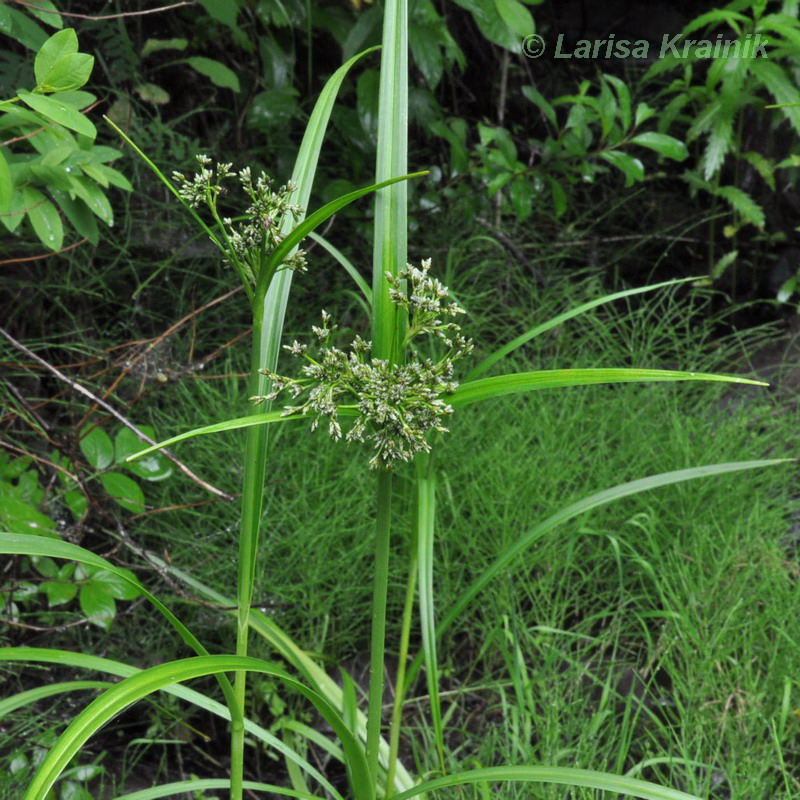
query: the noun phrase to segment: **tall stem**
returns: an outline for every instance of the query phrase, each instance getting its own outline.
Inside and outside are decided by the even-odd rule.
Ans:
[[[392,483],[392,473],[384,470],[378,474],[375,554],[372,613],[367,728],[367,760],[375,785],[377,786],[384,680],[384,657],[391,523]]]
[[[239,540],[236,655],[247,656],[250,610],[253,600],[259,534],[263,503],[263,489],[265,481],[268,437],[268,426],[259,425],[248,428],[245,451],[241,521]],[[253,335],[251,358],[250,396],[268,394],[270,381],[258,371],[267,363],[270,335],[263,292],[258,292],[254,300]],[[231,800],[241,800],[243,792],[244,766],[244,725],[242,720],[231,725]],[[246,695],[246,671],[235,672],[234,691],[239,710],[244,714]]]

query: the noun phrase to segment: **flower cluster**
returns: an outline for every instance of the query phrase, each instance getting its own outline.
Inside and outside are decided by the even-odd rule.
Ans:
[[[445,343],[448,351],[437,360],[422,358],[412,349],[406,364],[393,364],[386,360],[370,358],[371,344],[357,335],[346,352],[330,344],[337,327],[327,312],[322,311],[322,326],[311,328],[319,341],[316,359],[308,354],[308,346],[297,341],[283,349],[306,361],[299,378],[287,378],[266,370],[260,370],[273,381],[270,395],[251,398],[256,403],[275,399],[286,390],[295,398],[307,393],[304,403],[284,408],[284,414],[314,414],[312,429],[317,429],[323,417],[327,417],[329,434],[337,441],[343,434],[338,412],[356,417],[344,437],[348,442],[370,440],[375,450],[369,466],[390,468],[398,461],[410,461],[416,453],[431,451],[427,436],[430,430],[445,432],[444,420],[454,409],[441,397],[456,390],[457,384],[453,379],[454,363],[472,350],[472,343],[460,334],[460,327],[454,322],[443,322],[440,317],[465,313],[456,303],[443,304],[449,292],[440,282],[429,277],[430,261],[423,261],[421,270],[409,266],[395,278],[388,275],[393,302],[410,312],[406,343],[423,334],[435,335]],[[402,288],[405,278],[410,285],[407,294]]]
[[[236,174],[240,184],[250,202],[241,220],[220,216],[218,205],[219,198],[226,190],[223,183],[235,173],[231,163],[219,163],[213,168],[209,156],[197,155],[200,171],[190,180],[177,171],[173,173],[181,197],[194,209],[204,205],[209,209],[222,235],[222,240],[218,242],[223,250],[226,262],[235,267],[246,281],[255,282],[265,260],[285,238],[280,229],[281,222],[287,216],[294,222],[302,213],[300,206],[289,202],[297,187],[291,182],[275,190],[270,178],[263,173],[254,182],[250,167],[245,167]],[[303,250],[298,250],[281,265],[296,270],[304,271],[306,263]]]

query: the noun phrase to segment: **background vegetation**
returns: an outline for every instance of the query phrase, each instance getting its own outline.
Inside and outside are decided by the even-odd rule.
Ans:
[[[536,322],[613,290],[674,277],[708,276],[694,285],[594,310],[548,333],[516,355],[521,370],[608,365],[693,369],[767,377],[775,388],[754,392],[696,385],[593,387],[505,400],[455,415],[439,506],[436,601],[446,608],[481,565],[548,511],[623,480],[703,463],[794,454],[797,436],[796,363],[797,184],[800,21],[797,2],[680,3],[586,9],[559,2],[412,2],[411,168],[431,171],[410,190],[410,260],[426,258],[470,314],[463,328],[488,351]],[[0,4],[0,127],[0,151],[10,179],[0,201],[3,401],[0,410],[0,513],[4,526],[54,532],[118,562],[173,596],[205,638],[226,648],[234,633],[225,611],[199,602],[141,556],[150,551],[230,595],[238,504],[226,501],[240,486],[236,435],[191,440],[177,453],[197,481],[163,458],[128,468],[120,463],[133,449],[124,424],[97,401],[158,438],[243,412],[246,391],[245,316],[231,295],[235,280],[203,239],[192,234],[180,208],[99,117],[105,112],[165,171],[193,172],[197,152],[287,179],[307,115],[325,79],[347,58],[380,40],[381,3],[207,0],[160,9],[158,4],[75,2]],[[451,767],[540,762],[626,772],[710,798],[800,798],[795,471],[788,468],[700,481],[624,501],[565,525],[492,587],[442,646],[443,693]],[[276,433],[257,601],[335,674],[340,664],[358,676],[368,648],[371,495],[355,450],[329,445],[289,428]],[[150,610],[89,570],[20,558],[2,564],[2,644],[64,646],[151,665],[177,656],[173,642],[148,623]],[[124,715],[83,753],[57,798],[99,797],[226,767],[220,723],[160,698]],[[378,61],[367,58],[343,85],[310,207],[371,182],[376,138]],[[555,41],[599,40],[609,34],[655,42],[682,31],[699,38],[770,37],[769,59],[553,59]],[[288,307],[287,338],[300,337],[327,307],[354,332],[364,332],[363,308],[351,279],[318,243]],[[14,712],[0,723],[0,798],[18,798],[38,753],[81,703]],[[33,59],[52,32],[74,27],[81,53],[95,58],[86,86],[56,86],[63,102],[96,128],[96,138],[24,100],[46,77]],[[365,202],[339,214],[324,234],[366,277],[372,212]],[[318,725],[262,682],[250,713],[289,738],[298,721]],[[423,685],[406,712],[417,737],[402,744],[419,775],[433,768]],[[67,669],[2,667],[2,695],[74,677]],[[254,747],[248,777],[285,782],[284,763]],[[539,59],[526,57],[522,41],[535,30],[550,48]],[[512,796],[550,798],[560,790],[522,788]]]

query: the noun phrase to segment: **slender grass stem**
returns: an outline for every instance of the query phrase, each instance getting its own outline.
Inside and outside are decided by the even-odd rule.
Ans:
[[[410,550],[410,557],[399,648],[397,673],[395,683],[395,691],[390,728],[388,764],[385,791],[385,799],[389,800],[392,794],[399,749],[400,734],[402,725],[402,712],[407,689],[406,682],[406,665],[409,649],[411,624],[414,612],[414,605],[417,577],[417,570],[416,543],[412,543]]]
[[[384,656],[391,525],[392,485],[392,472],[382,471],[378,476],[375,557],[373,592],[367,725],[367,761],[375,786],[377,784],[384,678]]]
[[[263,489],[265,481],[268,434],[268,426],[255,426],[248,429],[245,451],[241,523],[239,540],[236,655],[246,656],[248,651],[249,614],[253,598],[259,533],[263,502]],[[269,381],[258,370],[265,361],[265,331],[270,330],[265,319],[267,307],[260,292],[254,299],[254,316],[250,387],[251,394],[264,394],[268,392]],[[244,724],[231,725],[231,800],[241,800],[242,796],[244,752]],[[246,672],[240,671],[235,674],[234,693],[243,716],[246,696]]]

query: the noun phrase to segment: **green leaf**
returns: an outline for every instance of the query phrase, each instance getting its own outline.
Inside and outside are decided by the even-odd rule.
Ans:
[[[135,584],[135,577],[131,571],[125,570],[126,576],[117,571],[113,572],[104,569],[100,569],[91,576],[90,583],[95,584],[101,587],[111,596],[116,599],[125,600],[132,600],[139,596],[140,592],[138,588]]]
[[[627,84],[622,80],[616,76],[605,74],[604,79],[614,87],[617,94],[619,109],[619,116],[623,134],[627,131],[631,124],[631,98],[630,91]]]
[[[428,174],[427,172],[418,172],[385,180],[377,184],[363,188],[347,194],[328,203],[309,216],[292,230],[270,256],[262,270],[259,280],[260,284],[264,282],[268,285],[272,275],[275,271],[290,254],[293,249],[313,230],[341,209],[363,196],[389,186]]]
[[[717,262],[716,262],[711,271],[711,278],[715,280],[719,278],[725,271],[738,257],[738,250],[733,250],[723,255]]]
[[[374,800],[374,791],[362,746],[345,724],[336,710],[319,694],[290,676],[281,668],[259,659],[239,656],[201,656],[161,664],[133,675],[106,691],[75,717],[47,754],[28,787],[25,800],[37,800],[44,797],[64,770],[90,737],[112,718],[140,699],[180,681],[228,671],[252,671],[274,677],[301,694],[313,704],[341,740],[351,778],[354,800]]]
[[[96,184],[82,176],[75,176],[71,175],[69,180],[73,191],[88,207],[93,213],[109,226],[113,225],[113,212],[110,203],[105,195],[102,191]]]
[[[60,13],[52,0],[37,0],[26,5],[26,9],[29,13],[50,26],[59,29],[63,27],[63,20]]]
[[[401,793],[394,795],[394,800],[406,800],[440,788],[478,783],[517,782],[549,783],[594,789],[615,794],[622,794],[643,800],[700,800],[697,796],[636,779],[589,770],[565,767],[519,766],[504,766],[471,770],[423,782],[413,788]]]
[[[10,207],[13,190],[13,182],[9,168],[6,160],[0,148],[0,214],[4,214],[9,211]]]
[[[159,39],[150,38],[145,41],[141,51],[141,57],[144,58],[154,53],[165,50],[185,50],[188,45],[188,40],[184,38]]]
[[[79,590],[75,583],[71,583],[59,581],[48,581],[41,584],[41,589],[47,597],[49,607],[65,604],[73,600]]]
[[[180,63],[188,63],[194,70],[207,77],[216,85],[225,88],[229,88],[236,92],[240,92],[240,85],[238,77],[232,70],[220,62],[215,60],[203,57],[191,57]]]
[[[666,134],[649,131],[644,133],[638,134],[630,139],[630,143],[646,147],[662,155],[677,161],[684,161],[688,156],[688,150],[685,144],[680,140]]]
[[[226,25],[232,29],[237,29],[236,21],[238,16],[240,4],[240,0],[199,0],[200,3],[210,16]]]
[[[538,107],[553,127],[557,127],[557,120],[556,113],[552,105],[537,91],[531,86],[523,86],[521,91],[524,96]]]
[[[636,382],[711,381],[767,386],[765,382],[738,377],[731,377],[714,374],[664,370],[613,368],[579,369],[549,370],[517,373],[475,380],[460,384],[447,400],[455,408],[501,396],[534,390],[609,383]]]
[[[48,39],[47,33],[32,19],[22,12],[10,7],[7,3],[0,2],[0,33],[4,33],[19,42],[32,51],[38,51]]]
[[[43,245],[51,250],[56,251],[62,247],[64,234],[62,221],[58,212],[51,202],[38,190],[26,185],[22,191],[22,197],[27,209],[27,215],[37,236]]]
[[[46,557],[33,557],[31,560],[36,570],[42,577],[49,578],[57,578],[59,569],[58,566],[53,559]]]
[[[444,60],[440,46],[441,42],[441,36],[436,28],[426,25],[416,25],[412,24],[410,28],[409,43],[414,62],[423,75],[427,84],[431,89],[435,89],[441,79],[444,69]]]
[[[533,33],[535,29],[533,18],[530,12],[519,0],[494,0],[495,6],[500,16],[513,33],[517,36],[521,38]]]
[[[47,73],[37,88],[46,92],[70,92],[78,89],[89,80],[94,64],[94,57],[83,53],[76,53],[60,58]]]
[[[101,427],[95,427],[83,435],[80,440],[79,446],[84,456],[92,467],[96,470],[100,470],[104,469],[113,463],[114,455],[114,450],[112,442],[110,438]]]
[[[116,170],[104,164],[84,164],[80,167],[84,173],[106,189],[110,184],[126,191],[132,191],[133,187],[126,177]]]
[[[155,481],[164,480],[173,474],[172,464],[160,453],[153,453],[148,456],[134,462],[123,464],[126,468],[138,477],[146,480]],[[122,428],[115,437],[115,462],[124,463],[132,455],[141,450],[143,442],[134,432],[127,428]],[[140,430],[151,438],[155,439],[155,430],[150,426],[141,426]]]
[[[625,176],[625,187],[629,186],[644,179],[644,167],[640,160],[620,151],[612,151],[603,151],[599,153],[599,157],[622,171]]]
[[[67,28],[54,34],[43,44],[34,61],[34,71],[36,80],[39,85],[45,83],[45,78],[60,59],[78,53],[79,47],[77,35],[73,28]]]
[[[759,228],[763,228],[765,224],[765,215],[761,206],[755,202],[751,196],[737,187],[733,186],[723,186],[712,189],[712,193],[725,199],[731,206],[745,221],[754,225]]]
[[[99,242],[99,231],[95,217],[84,202],[79,199],[74,199],[65,191],[51,188],[50,192],[59,207],[77,232],[95,245]]]
[[[142,513],[145,509],[144,496],[139,484],[131,478],[120,473],[105,473],[100,476],[100,480],[106,492],[122,507],[134,513]]]
[[[72,489],[65,492],[64,497],[64,501],[76,522],[82,520],[88,508],[88,501],[85,495],[78,489]]]
[[[143,101],[156,105],[164,105],[170,102],[170,96],[168,92],[158,85],[147,82],[135,85],[134,90]]]
[[[73,108],[55,98],[47,97],[40,94],[34,94],[20,89],[17,94],[23,102],[31,108],[53,121],[88,137],[93,140],[96,136],[96,129],[92,122]]]
[[[79,598],[79,605],[89,621],[108,631],[116,614],[116,604],[114,599],[102,585],[90,582],[80,587]]]

